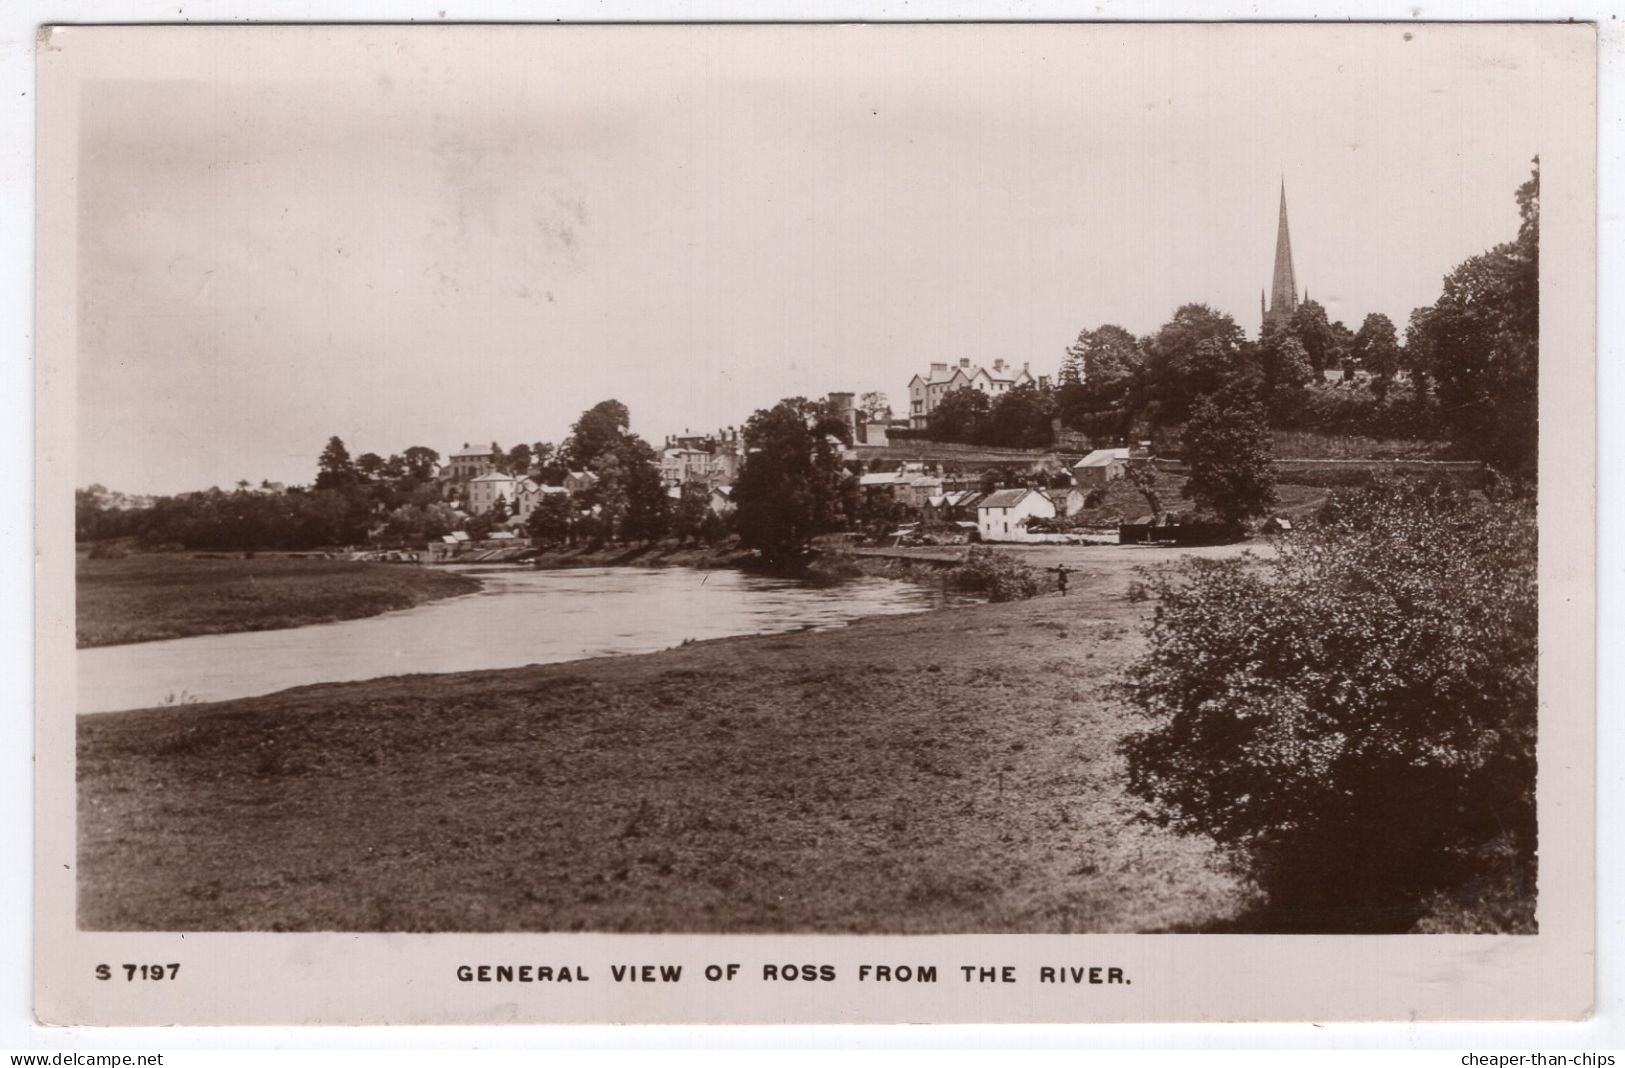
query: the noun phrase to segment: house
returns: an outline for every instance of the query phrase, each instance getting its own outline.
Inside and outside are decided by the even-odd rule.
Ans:
[[[465,442],[462,448],[452,453],[448,459],[445,473],[453,479],[464,480],[475,478],[495,470],[497,455],[489,446],[472,446]]]
[[[516,504],[518,480],[511,476],[491,471],[468,480],[469,509],[473,515],[483,515],[491,511],[499,499],[503,501],[509,514],[513,515]]]
[[[1132,450],[1125,448],[1096,449],[1085,456],[1071,469],[1074,485],[1085,490],[1105,487],[1108,483],[1126,477]]]
[[[945,490],[941,476],[919,475],[909,479],[900,491],[899,498],[908,506],[914,508],[923,508],[928,500],[933,497],[942,496]]]
[[[682,435],[668,435],[659,458],[661,480],[668,485],[680,485],[691,482],[716,485],[736,481],[743,463],[744,451],[739,429],[730,426],[711,434],[691,434],[686,428]]]
[[[588,491],[596,486],[599,480],[596,474],[586,471],[572,471],[567,473],[563,481],[563,488],[572,494]]]
[[[570,492],[563,487],[544,485],[531,478],[517,480],[513,499],[510,503],[512,514],[522,520],[527,520],[545,498],[551,496],[559,496],[568,497]]]
[[[980,492],[972,490],[957,490],[930,497],[923,509],[928,517],[945,522],[969,522],[971,528],[975,526],[976,507],[982,496]]]
[[[912,478],[902,470],[887,472],[870,472],[860,475],[858,481],[860,490],[866,498],[882,495],[888,496],[895,500],[903,501]]]
[[[1026,362],[1018,370],[1002,359],[995,359],[989,369],[973,364],[969,358],[961,358],[956,366],[945,363],[931,363],[929,376],[916,374],[909,382],[909,427],[916,429],[926,428],[930,415],[948,394],[959,389],[976,389],[993,399],[1021,385],[1036,385],[1038,380],[1033,377]]]
[[[1054,518],[1057,514],[1054,502],[1041,491],[1025,488],[998,490],[984,498],[977,506],[978,531],[983,541],[1023,541],[1030,540],[1026,530],[1026,520],[1037,517]]]
[[[1067,517],[1076,515],[1085,509],[1087,494],[1075,485],[1053,488],[1044,491],[1054,504],[1058,516]]]
[[[717,486],[711,490],[709,502],[711,511],[720,518],[725,518],[736,510],[736,506],[733,500],[733,486]]]

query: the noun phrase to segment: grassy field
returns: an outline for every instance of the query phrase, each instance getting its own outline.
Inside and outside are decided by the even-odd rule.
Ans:
[[[151,641],[203,634],[275,629],[369,616],[479,589],[478,582],[465,576],[406,565],[389,565],[307,558],[199,558],[178,554],[138,554],[116,559],[92,559],[82,554],[77,561],[77,645],[84,647]]]
[[[1071,595],[869,620],[839,631],[718,640],[642,656],[509,670],[310,687],[228,703],[82,717],[79,723],[79,924],[88,929],[249,930],[897,932],[1086,932],[1200,929],[1229,923],[1249,901],[1207,841],[1178,837],[1138,820],[1115,746],[1131,722],[1107,685],[1140,649],[1148,603],[1127,598],[1136,567],[1171,560],[1168,549],[1030,549],[1041,566],[1063,558],[1074,573]]]

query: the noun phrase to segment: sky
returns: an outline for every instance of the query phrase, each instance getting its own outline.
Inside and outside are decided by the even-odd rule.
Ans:
[[[1207,302],[1256,333],[1260,290],[1269,285],[1280,187],[1285,182],[1298,284],[1353,329],[1372,311],[1403,324],[1455,264],[1516,234],[1514,193],[1541,147],[1548,65],[1562,58],[1546,37],[1509,28],[1411,25],[1347,27],[653,27],[167,30],[147,47],[85,51],[79,82],[78,263],[79,484],[158,494],[265,479],[305,484],[329,435],[358,453],[562,439],[580,411],[610,396],[626,402],[643,437],[737,425],[783,396],[881,390],[902,410],[908,378],[934,361],[1003,359],[1051,375],[1080,330],[1112,322],[1148,334],[1185,302]]]

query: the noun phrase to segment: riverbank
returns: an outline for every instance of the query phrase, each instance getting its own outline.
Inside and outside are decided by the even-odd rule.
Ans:
[[[202,635],[278,629],[372,616],[478,590],[480,582],[465,575],[406,565],[392,565],[303,557],[198,557],[181,554],[135,554],[113,559],[95,559],[83,554],[77,558],[76,593],[76,635],[79,648],[143,642]]]
[[[693,546],[679,547],[671,543],[659,543],[652,546],[606,546],[598,549],[576,548],[544,551],[528,558],[526,562],[537,568],[547,570],[579,568],[623,567],[686,567],[698,569],[715,569],[741,567],[753,559],[751,552],[734,548]]]
[[[1115,746],[1134,722],[1110,695],[1109,683],[1141,648],[1148,603],[1128,596],[1136,565],[1104,560],[1074,568],[1071,595],[866,620],[839,630],[702,641],[660,653],[515,669],[318,686],[220,704],[82,717],[79,721],[80,926],[92,929],[167,930],[657,931],[818,932],[1137,931],[1206,928],[1234,918],[1248,901],[1210,845],[1138,822]]]

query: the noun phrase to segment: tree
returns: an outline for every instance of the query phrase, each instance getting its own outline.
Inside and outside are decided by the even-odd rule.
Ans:
[[[605,400],[586,410],[573,426],[561,450],[564,463],[569,470],[590,470],[594,460],[617,445],[630,426],[630,413],[625,405],[615,400]]]
[[[1433,360],[1430,317],[1433,309],[1429,306],[1413,309],[1409,316],[1403,352],[1403,363],[1411,373],[1414,392],[1418,399],[1427,399],[1430,391]]]
[[[499,494],[494,502],[490,512],[493,524],[500,525],[506,522],[510,516],[509,506],[505,496]]]
[[[433,477],[441,456],[436,450],[423,446],[413,446],[405,450],[403,458],[408,472],[417,481],[425,481]]]
[[[1335,495],[1318,526],[1301,531],[1268,560],[1194,561],[1163,580],[1148,651],[1131,669],[1123,691],[1147,722],[1125,742],[1130,790],[1147,802],[1149,815],[1179,831],[1207,835],[1245,861],[1281,922],[1321,931],[1403,931],[1419,920],[1460,930],[1532,931],[1534,902],[1537,601],[1535,516],[1532,501],[1483,502],[1448,490],[1401,483]]]
[[[948,392],[928,416],[927,430],[933,440],[979,444],[984,442],[991,405],[985,393],[972,388],[964,388]]]
[[[396,539],[414,541],[441,537],[455,529],[456,518],[451,509],[442,504],[421,505],[417,504],[407,504],[394,509],[389,515],[385,528],[386,535]]]
[[[728,537],[729,529],[729,523],[714,512],[709,510],[701,524],[700,536],[707,546],[715,547]]]
[[[509,450],[504,459],[504,468],[507,473],[519,477],[523,477],[529,474],[533,463],[533,451],[530,445],[521,443]]]
[[[1196,399],[1231,385],[1236,377],[1252,372],[1244,353],[1245,334],[1230,317],[1201,304],[1188,304],[1178,309],[1174,317],[1149,340],[1146,365],[1152,424],[1171,425],[1188,420]]]
[[[1255,349],[1263,382],[1263,395],[1271,420],[1278,425],[1289,423],[1305,406],[1307,388],[1315,376],[1306,350],[1301,341],[1287,329],[1266,330]]]
[[[536,478],[545,485],[560,485],[570,469],[562,461],[560,450],[553,443],[538,442],[531,444],[531,459]]]
[[[381,473],[386,479],[397,480],[405,478],[408,473],[408,467],[404,458],[399,454],[391,454],[382,466]]]
[[[597,522],[586,527],[594,544],[615,540],[622,530],[629,507],[628,470],[617,450],[609,449],[596,456],[589,465],[589,471],[597,477],[597,482],[581,496],[590,508]]]
[[[847,477],[841,465],[839,446],[830,444],[832,437],[844,443],[849,430],[844,418],[826,401],[811,401],[799,397],[782,400],[774,408],[757,411],[743,429],[747,455],[735,487],[736,521],[743,546],[759,551],[768,562],[784,563],[803,553],[814,535],[841,527]]]
[[[357,458],[355,462],[355,468],[361,475],[368,479],[375,479],[383,473],[385,462],[377,453],[367,452]]]
[[[347,487],[355,483],[357,476],[356,469],[342,440],[336,436],[332,436],[318,458],[318,474],[315,484],[317,489],[337,489]]]
[[[560,545],[569,543],[572,539],[572,529],[576,514],[576,507],[568,495],[561,493],[544,494],[527,520],[526,533],[533,539],[542,544]]]
[[[709,489],[702,484],[691,482],[682,485],[671,519],[671,531],[683,545],[700,536],[706,517],[711,514]]]
[[[1183,493],[1203,508],[1212,511],[1228,523],[1237,524],[1250,517],[1262,514],[1275,503],[1274,466],[1271,457],[1271,437],[1263,408],[1255,399],[1240,390],[1231,390],[1198,399],[1183,434],[1183,446],[1190,474]]]
[[[627,472],[627,507],[623,537],[627,541],[640,540],[651,543],[663,537],[670,525],[671,503],[654,460],[652,449],[648,449],[648,456],[633,460]]]
[[[1153,463],[1147,460],[1142,462],[1130,462],[1126,468],[1125,479],[1139,491],[1146,501],[1154,520],[1160,519],[1162,511],[1159,489],[1160,483],[1158,473]]]
[[[1134,413],[1130,400],[1145,369],[1145,350],[1127,329],[1107,323],[1094,330],[1083,330],[1067,352],[1061,371],[1057,408],[1064,425],[1109,437],[1119,437],[1127,433]]]
[[[982,440],[989,445],[1018,448],[1044,448],[1053,442],[1053,421],[1056,409],[1052,393],[1030,384],[1023,384],[1012,389],[995,399],[990,405],[984,425]]]
[[[1343,381],[1347,382],[1353,379],[1356,365],[1353,352],[1355,336],[1340,320],[1330,324],[1332,344],[1329,354],[1331,365],[1341,369]]]
[[[1516,480],[1533,479],[1538,458],[1539,305],[1539,158],[1531,177],[1516,193],[1522,220],[1517,238],[1463,263],[1446,277],[1440,298],[1416,325],[1421,328],[1412,344],[1425,349],[1442,420],[1454,444],[1465,454],[1489,463]]]
[[[888,420],[892,411],[886,395],[880,392],[866,392],[859,397],[857,407],[864,415],[869,422],[880,422]]]
[[[1301,343],[1317,378],[1328,368],[1340,366],[1337,350],[1337,335],[1330,324],[1325,308],[1317,302],[1306,299],[1293,313],[1287,325],[1287,331]]]
[[[1352,355],[1358,364],[1373,375],[1372,388],[1380,400],[1385,399],[1400,362],[1400,351],[1396,330],[1392,321],[1380,313],[1371,313],[1366,317],[1354,339]]]

